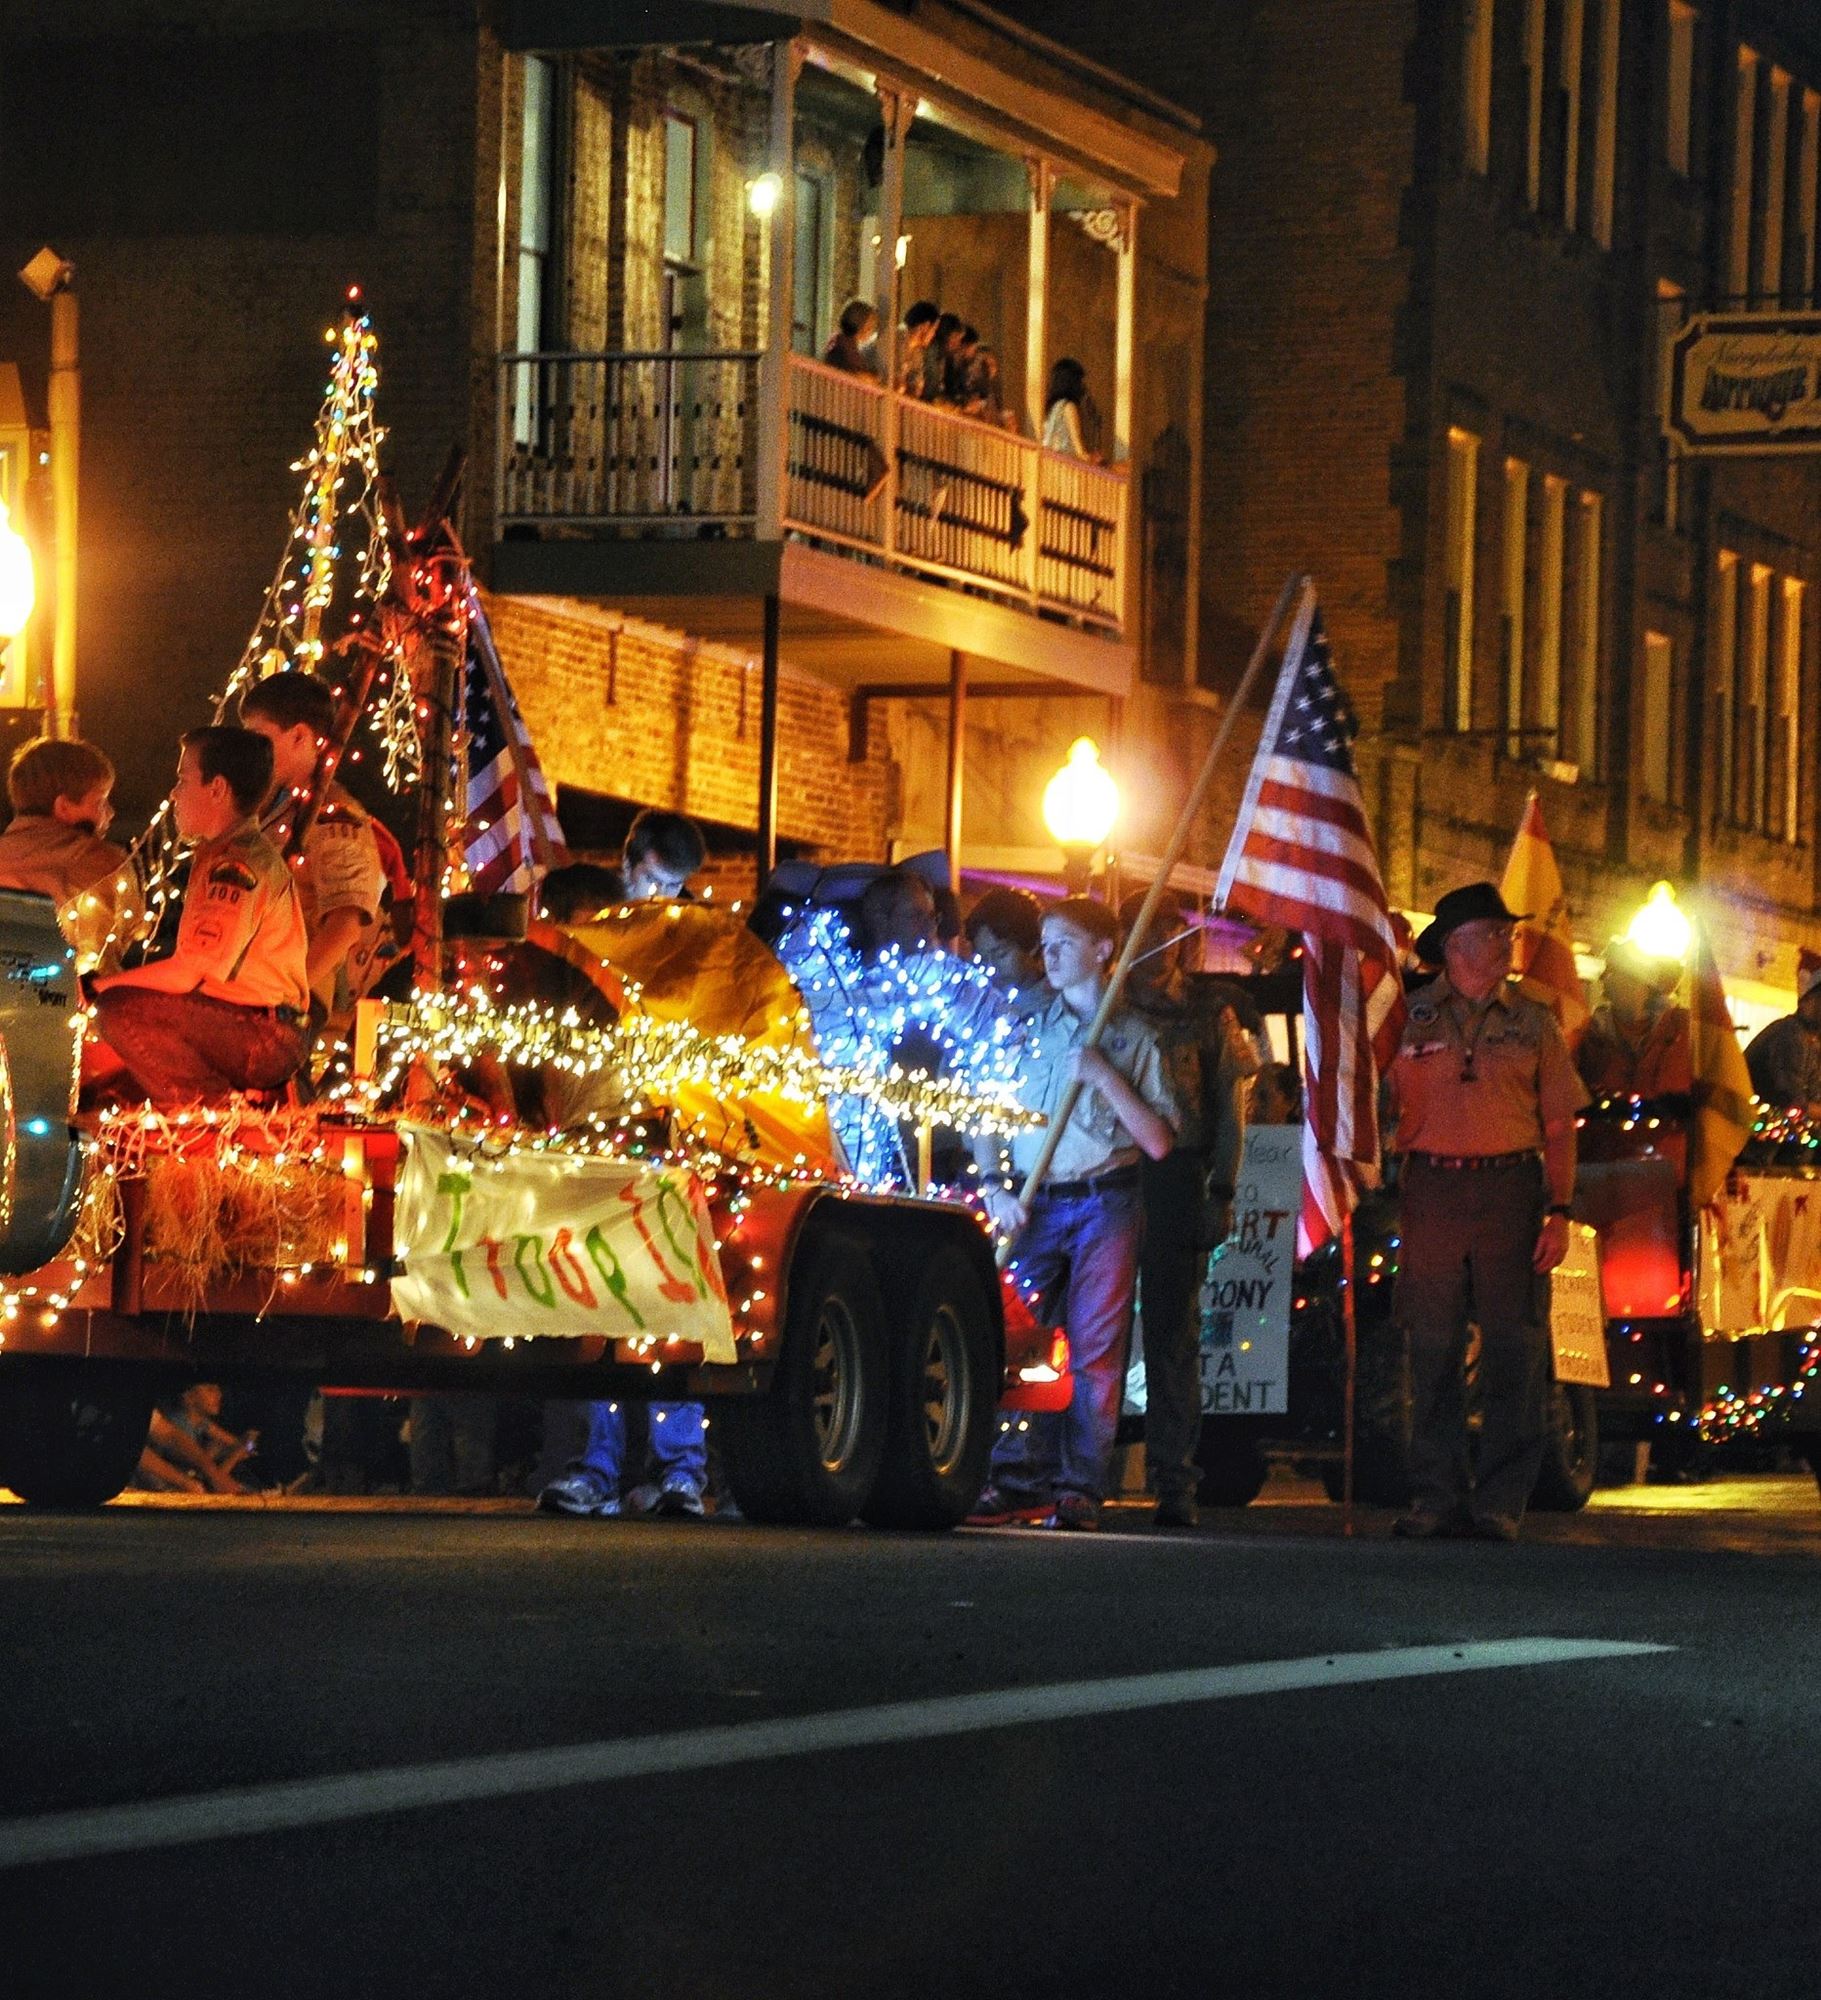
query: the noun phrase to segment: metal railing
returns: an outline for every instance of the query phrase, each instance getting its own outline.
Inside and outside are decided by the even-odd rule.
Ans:
[[[501,528],[634,527],[712,523],[741,533],[755,530],[765,478],[782,477],[780,517],[785,531],[1042,610],[1117,630],[1124,615],[1129,485],[1124,471],[1048,451],[1013,431],[894,394],[876,380],[793,355],[788,358],[782,468],[760,464],[761,356],[751,352],[723,353],[529,354],[502,356],[498,512]]]

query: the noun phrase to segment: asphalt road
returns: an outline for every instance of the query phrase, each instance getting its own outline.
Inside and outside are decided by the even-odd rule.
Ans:
[[[1515,1547],[1393,1544],[1376,1514],[1343,1540],[1336,1511],[1287,1488],[1188,1537],[1151,1534],[1136,1511],[1099,1539],[1007,1530],[930,1539],[710,1525],[570,1523],[494,1507],[156,1504],[67,1518],[0,1509],[0,1995],[450,1996],[990,1996],[995,2000],[1144,1996],[1797,1996],[1821,1987],[1821,1899],[1815,1891],[1821,1506],[1806,1480],[1609,1499]]]

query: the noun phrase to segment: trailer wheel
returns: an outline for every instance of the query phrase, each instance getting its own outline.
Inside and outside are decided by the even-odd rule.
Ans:
[[[887,1436],[877,1482],[862,1511],[868,1523],[891,1528],[948,1530],[964,1519],[986,1481],[994,1438],[999,1386],[992,1308],[973,1265],[960,1251],[939,1249],[922,1271],[909,1310],[893,1330]]]
[[[1201,1472],[1200,1503],[1215,1507],[1244,1507],[1257,1497],[1268,1476],[1268,1461],[1255,1438],[1231,1434],[1230,1428],[1215,1421],[1204,1421],[1196,1456]]]
[[[719,1415],[729,1485],[743,1514],[755,1521],[836,1526],[853,1520],[867,1500],[878,1472],[887,1429],[888,1380],[885,1308],[870,1262],[850,1242],[832,1236],[808,1250],[800,1269],[793,1271],[781,1356],[771,1388],[763,1397],[727,1401]]]
[[[1531,1508],[1543,1511],[1573,1512],[1584,1508],[1591,1494],[1600,1462],[1597,1406],[1593,1390],[1585,1385],[1551,1384],[1547,1395],[1543,1460],[1530,1501]]]
[[[127,1381],[78,1378],[69,1374],[0,1389],[0,1483],[30,1505],[55,1508],[96,1507],[116,1497],[132,1476],[146,1442],[154,1400],[150,1389]]]

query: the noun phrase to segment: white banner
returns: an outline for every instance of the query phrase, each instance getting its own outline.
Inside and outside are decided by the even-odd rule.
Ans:
[[[1707,1337],[1741,1338],[1771,1332],[1803,1330],[1821,1321],[1821,1182],[1801,1174],[1745,1171],[1732,1174],[1700,1221],[1697,1303]]]
[[[1284,1413],[1287,1407],[1292,1272],[1302,1194],[1302,1126],[1298,1124],[1247,1126],[1229,1237],[1213,1251],[1203,1289],[1201,1350],[1204,1412],[1214,1415]]]
[[[706,1198],[700,1182],[685,1171],[550,1152],[495,1159],[428,1127],[406,1127],[396,1196],[393,1307],[406,1320],[427,1322],[462,1338],[547,1337],[681,1340],[698,1343],[709,1362],[733,1363],[738,1358]]]

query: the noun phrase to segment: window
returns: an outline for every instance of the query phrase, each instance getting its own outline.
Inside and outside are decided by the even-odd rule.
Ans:
[[[1762,207],[1762,232],[1755,290],[1763,301],[1774,304],[1780,301],[1783,288],[1783,271],[1790,76],[1781,70],[1771,70]]]
[[[1750,290],[1750,266],[1753,168],[1755,139],[1758,58],[1752,50],[1741,47],[1738,53],[1731,183],[1731,218],[1728,257],[1728,290],[1735,301],[1747,300]]]
[[[1546,0],[1525,0],[1524,43],[1527,95],[1526,195],[1529,207],[1534,210],[1541,206],[1543,109],[1545,89]]]
[[[1463,0],[1463,137],[1465,161],[1470,172],[1485,175],[1489,165],[1493,61],[1493,0]]]
[[[695,120],[668,110],[664,119],[664,257],[668,264],[687,266],[695,264],[697,252],[696,187],[697,156],[697,130]]]
[[[1586,0],[1561,0],[1559,84],[1563,102],[1562,219],[1571,230],[1579,224],[1581,195],[1579,145]]]
[[[545,57],[529,56],[524,59],[520,162],[519,232],[517,266],[516,350],[534,354],[545,344],[550,306],[550,270],[556,202],[556,138],[555,69]],[[523,445],[533,442],[537,428],[538,370],[529,364],[514,371],[513,418],[515,440]]]
[[[1682,0],[1668,0],[1668,34],[1665,153],[1670,169],[1685,178],[1691,173],[1691,145],[1696,9]]]
[[[1598,773],[1599,672],[1601,647],[1603,499],[1597,492],[1582,492],[1578,497],[1574,570],[1571,698],[1564,721],[1562,757],[1587,777]]]
[[[1723,548],[1719,553],[1713,620],[1713,653],[1711,681],[1716,705],[1716,818],[1723,821],[1733,818],[1733,799],[1738,753],[1737,679],[1738,580],[1739,560],[1737,553]]]
[[[1457,731],[1471,730],[1473,722],[1474,550],[1476,527],[1476,493],[1479,438],[1466,431],[1453,427],[1448,431],[1446,509],[1446,593],[1444,615],[1444,644],[1447,663],[1446,726]]]
[[[1529,466],[1521,459],[1508,458],[1504,466],[1504,501],[1502,536],[1500,631],[1507,739],[1506,754],[1514,759],[1524,756],[1526,609]]]
[[[1543,498],[1538,567],[1538,606],[1537,683],[1534,722],[1550,739],[1546,753],[1559,756],[1563,659],[1563,604],[1566,561],[1567,480],[1546,473],[1543,480]]]
[[[1641,725],[1643,755],[1640,775],[1643,797],[1661,804],[1675,804],[1673,733],[1674,645],[1669,636],[1649,630],[1645,633]]]
[[[1765,825],[1768,793],[1768,701],[1770,662],[1772,569],[1765,564],[1751,563],[1747,594],[1734,811],[1736,824],[1759,829]]]
[[[1598,34],[1591,199],[1591,233],[1602,248],[1611,248],[1613,238],[1619,69],[1620,0],[1601,0]]]
[[[1799,579],[1785,577],[1782,582],[1777,654],[1776,725],[1773,749],[1773,779],[1770,830],[1786,843],[1795,844],[1800,836],[1800,775],[1802,740],[1800,703],[1804,585]]]

